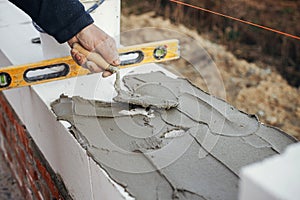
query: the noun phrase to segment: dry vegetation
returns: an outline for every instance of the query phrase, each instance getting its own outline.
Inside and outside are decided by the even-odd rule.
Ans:
[[[136,5],[123,8],[122,25],[122,31],[131,30],[137,28],[149,27],[166,28],[185,34],[195,39],[210,55],[217,67],[222,77],[224,83],[227,101],[239,109],[251,114],[256,114],[263,123],[269,124],[275,126],[300,139],[300,89],[290,85],[276,69],[271,63],[282,62],[270,56],[272,62],[268,63],[262,59],[254,58],[253,63],[241,58],[237,58],[236,54],[233,54],[230,45],[225,42],[224,45],[213,43],[224,39],[214,40],[209,33],[202,34],[190,25],[185,23],[185,26],[180,22],[175,23],[174,20],[169,20],[165,17],[160,17],[154,12],[148,12],[147,6],[151,6],[147,0],[146,6],[140,7],[137,1]],[[191,80],[195,84],[207,92],[207,86],[202,77],[197,76],[198,74],[193,67],[184,61],[180,60],[168,69],[172,71],[179,72],[179,74]],[[130,38],[130,34],[122,34],[123,39],[122,43],[138,43],[140,38],[152,38],[156,36],[149,32],[137,31],[137,34]],[[238,45],[238,41],[234,41],[235,48],[242,49],[241,51],[247,52],[247,48],[244,48],[244,44]],[[259,10],[265,7],[263,5],[258,5]],[[191,53],[193,45],[190,45]],[[244,3],[241,0],[236,2]],[[260,55],[264,54],[261,50]],[[122,3],[126,4],[127,0]],[[163,1],[155,1],[160,3]]]
[[[148,0],[144,1],[132,0],[123,1],[124,7],[129,8],[127,12],[138,14],[154,10],[156,14],[162,16],[166,19],[170,19],[174,24],[184,24],[188,27],[208,36],[211,41],[225,45],[237,58],[245,59],[249,62],[254,62],[264,67],[265,64],[274,66],[277,71],[292,85],[297,87],[300,86],[300,41],[254,27],[235,22],[231,20],[198,10],[173,3],[168,0]],[[185,0],[184,2],[188,3],[239,18],[280,30],[292,34],[300,36],[300,1],[296,0],[279,0],[275,1],[271,0],[205,0],[201,1],[195,0]]]

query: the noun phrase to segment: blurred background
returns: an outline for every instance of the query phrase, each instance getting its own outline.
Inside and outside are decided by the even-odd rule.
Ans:
[[[201,44],[217,67],[222,78],[226,94],[226,101],[245,112],[257,115],[261,122],[280,128],[300,140],[300,40],[291,38],[225,18],[171,2],[167,0],[122,0],[122,32],[127,32],[134,29],[149,27],[163,28],[177,31],[190,37]],[[300,0],[294,0],[201,0],[184,0],[183,2],[235,17],[295,35],[300,37]],[[199,87],[208,92],[206,84],[193,67],[183,61],[170,64],[170,70],[174,69],[177,73],[186,78]],[[133,43],[127,34],[121,35],[121,44]]]

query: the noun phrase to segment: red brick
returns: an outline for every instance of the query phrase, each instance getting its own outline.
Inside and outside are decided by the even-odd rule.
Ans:
[[[38,188],[38,189],[41,193],[44,199],[47,200],[52,200],[51,196],[52,198],[52,196],[48,187],[44,182],[45,181],[39,180],[35,182],[37,183],[36,184]]]
[[[63,199],[60,194],[46,167],[44,165],[36,156],[32,149],[32,145],[33,141],[27,132],[25,127],[20,123],[9,104],[3,96],[4,95],[0,94],[0,114],[3,113],[0,117],[0,129],[5,139],[4,144],[4,148],[7,153],[6,156],[15,175],[22,185],[21,189],[24,195],[26,195],[26,199],[42,199],[41,196],[42,195],[44,199],[50,199],[48,200],[57,199]]]
[[[28,146],[29,145],[27,135],[25,130],[23,126],[19,125],[17,126],[16,127],[16,128],[19,138],[21,142],[24,146]]]
[[[7,139],[7,141],[10,147],[11,145],[12,148],[11,149],[13,150],[12,138],[11,133],[6,127]]]
[[[46,184],[50,190],[52,195],[54,195],[52,196],[57,198],[55,199],[59,199],[60,196],[58,190],[53,181],[49,173],[40,161],[36,159],[36,164],[40,174],[41,174],[41,176],[44,180]]]
[[[26,140],[24,144],[23,143],[25,150],[25,151],[29,153],[30,149],[31,151],[30,144],[31,138],[27,136],[29,135],[25,132],[26,136]]]
[[[14,166],[17,166],[15,167],[20,178],[25,179],[26,175],[26,168],[25,170],[24,166],[22,166],[18,161],[14,162]]]
[[[32,191],[34,196],[37,198],[35,199],[42,200],[40,197],[38,187],[37,189],[36,182],[30,179],[29,180],[29,186]]]
[[[5,101],[4,96],[3,98],[3,94],[0,95],[0,101],[2,105]]]
[[[65,199],[61,196],[60,196],[56,199],[59,200],[63,200]]]
[[[3,114],[3,112],[1,112],[2,110],[0,106],[0,121],[1,123],[4,119]]]
[[[10,140],[10,146],[13,147],[17,145],[18,144],[18,140],[16,136],[16,133],[14,131],[10,130],[8,134],[9,134]]]
[[[11,108],[6,104],[8,103],[4,104],[5,108],[4,106],[5,110],[4,108],[5,112],[5,113],[7,117],[7,119],[11,122],[13,122],[14,118],[14,115]]]
[[[45,182],[49,188],[51,192],[52,193],[56,193],[56,187],[55,187],[51,177],[49,173],[47,171],[43,171],[42,173],[41,171],[41,176],[42,176]]]
[[[4,147],[6,151],[6,154],[5,154],[8,160],[7,161],[11,163],[13,160],[13,158],[11,154],[12,154],[11,148],[7,142],[8,141],[4,141]]]
[[[25,196],[25,199],[28,200],[33,200],[34,198],[32,190],[30,188],[26,187],[25,190],[25,194],[24,192]]]
[[[14,175],[17,180],[18,184],[22,187],[26,187],[25,188],[27,187],[26,181],[26,178],[22,172],[16,169],[14,172]]]
[[[37,169],[41,175],[46,172],[46,169],[39,160],[35,158],[35,162]]]
[[[27,156],[26,157],[26,161],[28,165],[34,165],[34,162],[33,153],[31,149],[32,148],[28,148],[28,150],[26,150]]]
[[[2,124],[1,123],[0,130],[1,128],[1,133],[2,133],[5,139],[7,139],[7,133],[4,125]]]
[[[12,157],[10,153],[8,153],[7,152],[6,157],[8,163],[12,163]]]
[[[27,176],[31,178],[30,179],[34,180],[32,181],[37,181],[39,178],[38,174],[36,170],[33,165],[29,166],[27,168]]]
[[[13,150],[16,154],[17,155],[17,159],[19,159],[20,153],[22,150],[20,146],[19,145],[15,145]]]
[[[7,115],[10,123],[14,123],[13,122],[15,119],[15,117],[11,108],[8,108],[7,111]]]
[[[13,167],[15,168],[16,172],[15,171],[16,175],[17,176],[18,176],[22,183],[25,184],[26,184],[27,177],[26,174],[26,168],[20,163],[19,163],[17,159],[13,162]]]
[[[7,114],[3,114],[5,115],[4,121],[3,119],[3,124],[5,128],[6,129],[8,121],[6,115]]]
[[[21,147],[17,148],[19,149],[19,153],[18,156],[20,165],[25,169],[29,166],[27,166],[26,156],[26,152],[23,151],[25,150]]]
[[[8,143],[6,138],[2,138],[5,140],[3,142],[5,150],[6,149],[10,149],[10,144]]]
[[[27,165],[34,165],[35,162],[33,157],[33,153],[30,147],[27,149],[25,149],[26,157],[26,161]]]

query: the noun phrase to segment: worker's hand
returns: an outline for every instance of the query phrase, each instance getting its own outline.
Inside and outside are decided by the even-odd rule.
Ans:
[[[88,69],[92,72],[99,72],[103,71],[103,66],[98,66],[93,62],[88,60],[85,56],[75,49],[72,48],[74,43],[78,43],[82,45],[86,49],[89,51],[93,51],[100,54],[106,61],[112,65],[117,66],[120,64],[119,56],[114,39],[107,34],[103,31],[93,24],[91,24],[82,30],[75,36],[68,41],[68,43],[72,49],[71,50],[71,54],[74,60],[80,65]],[[105,77],[112,75],[110,71],[104,71],[102,76]]]

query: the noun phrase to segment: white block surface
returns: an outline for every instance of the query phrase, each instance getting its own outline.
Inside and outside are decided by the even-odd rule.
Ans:
[[[95,22],[95,24],[116,40],[117,45],[120,45],[120,19],[121,5],[121,1],[119,0],[105,0],[101,6],[91,13],[92,16]],[[82,1],[86,9],[90,8],[95,2],[95,1],[80,0]]]
[[[300,198],[300,191],[299,193],[300,185],[300,144],[298,143],[293,145],[289,146],[283,154],[274,156],[261,162],[248,166],[242,169],[241,173],[240,190],[239,199],[242,200],[299,200]]]

